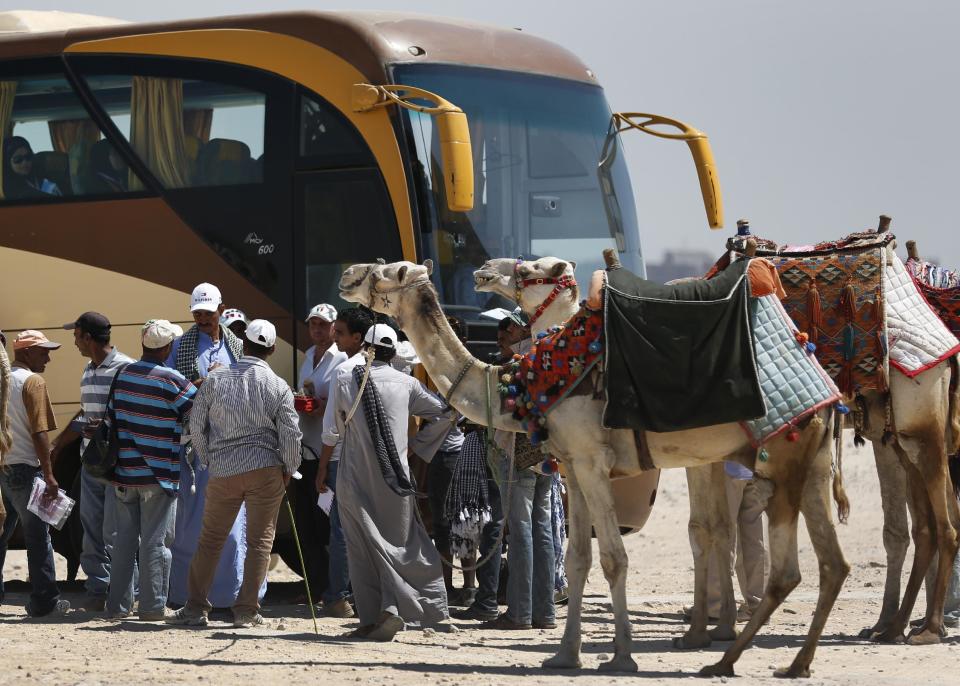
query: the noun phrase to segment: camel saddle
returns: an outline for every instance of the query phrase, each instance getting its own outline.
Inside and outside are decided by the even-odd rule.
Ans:
[[[746,272],[749,260],[739,260],[710,280],[697,280],[671,285],[660,285],[641,278],[623,268],[607,270],[604,292],[605,357],[604,379],[606,398],[603,420],[604,427],[669,432],[764,417],[764,400],[758,379],[748,309],[750,290]]]
[[[960,337],[960,273],[956,270],[950,270],[922,260],[911,258],[905,264],[907,270],[917,287],[951,332],[956,336]]]

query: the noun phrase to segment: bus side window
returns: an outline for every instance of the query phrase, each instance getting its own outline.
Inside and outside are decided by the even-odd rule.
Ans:
[[[126,192],[128,174],[125,163],[105,139],[64,77],[58,74],[38,74],[18,77],[0,77],[0,131],[4,132],[0,170],[0,198],[7,201],[23,201],[38,202],[67,196],[106,195]],[[102,183],[92,183],[95,178]]]
[[[263,183],[263,169],[256,161],[263,153],[267,94],[238,86],[199,79],[130,75],[97,74],[85,77],[87,84],[95,98],[140,158],[164,188],[171,189],[204,186],[222,186]]]

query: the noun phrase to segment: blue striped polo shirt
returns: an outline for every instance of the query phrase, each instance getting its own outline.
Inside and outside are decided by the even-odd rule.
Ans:
[[[192,406],[196,388],[177,371],[152,361],[141,360],[127,366],[118,376],[110,407],[115,414],[119,441],[118,463],[115,470],[114,483],[121,486],[134,487],[160,485],[169,492],[175,493],[179,486],[180,465],[179,456],[183,423]]]

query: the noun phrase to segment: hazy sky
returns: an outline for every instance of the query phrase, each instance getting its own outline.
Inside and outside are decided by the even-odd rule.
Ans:
[[[718,254],[738,217],[748,217],[756,233],[782,242],[803,243],[832,238],[876,225],[878,214],[890,213],[901,248],[907,239],[917,239],[923,255],[960,268],[960,243],[956,238],[960,145],[955,125],[960,109],[960,41],[956,40],[960,3],[943,0],[792,0],[663,0],[519,2],[515,0],[374,0],[358,3],[222,0],[164,0],[160,2],[105,0],[25,1],[20,7],[102,14],[136,21],[297,9],[370,8],[455,16],[523,29],[571,48],[597,73],[613,109],[654,112],[684,120],[710,135],[724,195],[727,229],[713,233],[707,228],[694,169],[685,145],[633,134],[626,143],[646,258],[657,260],[669,247],[702,248]]]

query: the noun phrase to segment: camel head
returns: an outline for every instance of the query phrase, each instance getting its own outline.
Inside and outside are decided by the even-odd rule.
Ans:
[[[428,283],[433,267],[432,261],[428,259],[421,265],[406,261],[402,261],[386,264],[381,262],[356,264],[349,267],[342,274],[339,285],[341,297],[346,301],[361,304],[375,311],[396,317],[399,300],[396,294],[420,283]]]
[[[486,261],[482,267],[474,272],[475,290],[479,292],[493,292],[518,303],[526,311],[531,311],[544,301],[554,289],[557,280],[566,277],[573,280],[576,263],[554,257],[543,257],[536,260],[520,260],[512,258],[497,258]],[[518,283],[525,284],[520,293],[520,301],[518,301]],[[544,283],[536,283],[541,278]]]

